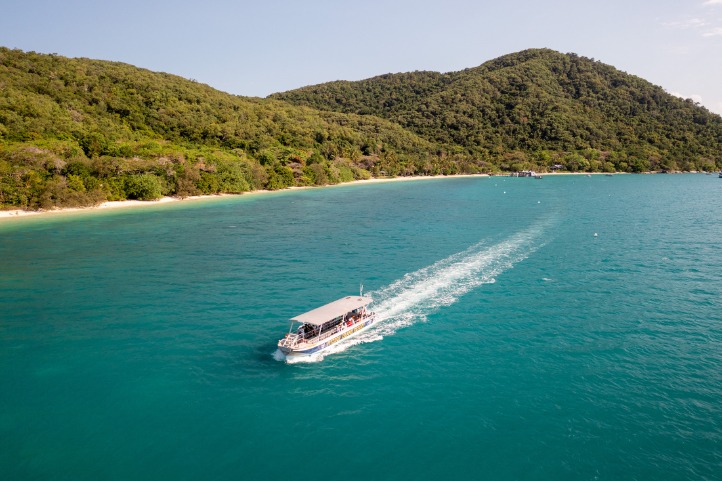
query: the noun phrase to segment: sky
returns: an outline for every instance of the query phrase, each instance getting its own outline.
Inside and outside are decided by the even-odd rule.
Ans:
[[[499,56],[529,48],[547,48],[592,58],[659,85],[670,93],[698,102],[712,111],[722,115],[722,0],[496,0],[363,0],[357,1],[293,0],[141,0],[0,0],[0,46],[36,52],[125,62],[143,68],[180,75],[233,94],[264,97],[272,93],[335,80],[359,80],[387,73],[421,70],[448,72],[474,67]]]

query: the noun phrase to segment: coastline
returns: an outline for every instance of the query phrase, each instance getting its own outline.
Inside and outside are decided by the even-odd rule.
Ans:
[[[458,178],[490,178],[490,174],[457,174],[455,175],[416,176],[374,178],[321,186],[294,186],[279,190],[258,190],[250,191],[239,194],[218,194],[191,196],[182,198],[176,197],[163,197],[159,199],[150,201],[131,200],[117,201],[106,201],[94,206],[58,208],[37,211],[18,209],[0,210],[0,222],[11,219],[46,217],[63,214],[78,213],[90,213],[94,211],[104,211],[108,209],[125,209],[155,206],[166,204],[175,204],[181,202],[190,202],[202,200],[218,199],[228,197],[251,196],[297,190],[337,187],[358,184],[367,184],[441,179]],[[592,173],[584,172],[550,172],[548,173],[539,173],[543,176],[567,176],[606,175],[606,173],[596,172]],[[624,172],[618,172],[613,175],[627,174]],[[496,177],[509,177],[503,174]]]
[[[78,207],[58,208],[47,210],[30,211],[21,209],[0,210],[0,223],[4,220],[31,217],[35,218],[39,216],[44,217],[70,213],[85,213],[110,209],[123,209],[156,206],[164,204],[175,204],[181,202],[189,202],[230,197],[258,195],[295,190],[345,186],[357,184],[367,184],[391,182],[471,177],[490,177],[486,174],[460,174],[458,175],[416,176],[384,178],[373,178],[323,186],[296,186],[274,191],[266,190],[257,190],[236,194],[220,194],[191,196],[182,198],[174,197],[163,197],[159,199],[150,201],[131,200],[119,201],[106,201],[94,206],[86,207]]]

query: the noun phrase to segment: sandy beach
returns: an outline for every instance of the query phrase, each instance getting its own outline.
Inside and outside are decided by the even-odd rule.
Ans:
[[[45,216],[77,212],[88,212],[98,210],[124,208],[146,207],[151,206],[170,203],[200,199],[216,198],[224,195],[202,196],[197,196],[185,198],[165,197],[157,200],[151,201],[125,200],[127,201],[107,201],[95,206],[74,208],[59,208],[48,210],[41,210],[33,211],[18,209],[0,211],[0,220],[5,219],[29,216]]]
[[[164,197],[160,199],[151,201],[128,200],[122,201],[107,201],[95,206],[74,208],[61,208],[33,211],[19,209],[5,210],[0,210],[0,221],[8,219],[31,216],[47,216],[79,212],[89,212],[109,209],[132,208],[155,206],[166,204],[182,202],[190,202],[201,200],[216,199],[231,196],[243,196],[267,194],[292,190],[334,187],[358,184],[370,184],[375,183],[441,179],[471,177],[490,177],[486,174],[469,174],[465,175],[416,176],[385,178],[374,178],[324,186],[292,187],[277,191],[261,190],[251,191],[240,194],[223,194],[194,196],[182,198],[174,197]]]
[[[487,174],[460,174],[454,175],[418,176],[382,178],[373,178],[323,186],[313,186],[291,187],[277,191],[261,190],[250,191],[240,194],[223,194],[192,196],[183,198],[175,197],[165,197],[151,201],[128,200],[122,201],[107,201],[95,206],[74,208],[59,208],[47,210],[28,211],[20,209],[0,210],[0,222],[4,220],[30,216],[48,216],[79,212],[84,213],[109,209],[148,207],[181,202],[191,202],[201,200],[216,199],[231,196],[244,196],[268,194],[293,190],[340,187],[356,184],[365,184],[427,180],[473,177],[480,178],[491,177]],[[539,172],[541,176],[590,175],[607,175],[604,173],[570,172],[559,172],[543,173]],[[506,177],[510,174],[498,174],[497,177]],[[625,173],[614,173],[616,175]]]

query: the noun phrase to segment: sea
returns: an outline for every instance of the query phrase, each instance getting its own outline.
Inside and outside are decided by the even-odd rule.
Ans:
[[[93,211],[0,221],[0,474],[2,480],[615,480],[722,480],[722,181],[713,175],[547,176],[543,178],[469,177],[351,185],[165,204],[146,208]],[[333,351],[301,363],[286,363],[275,344],[289,330],[289,318],[344,296],[357,294],[362,284],[382,322],[358,337],[336,344]]]

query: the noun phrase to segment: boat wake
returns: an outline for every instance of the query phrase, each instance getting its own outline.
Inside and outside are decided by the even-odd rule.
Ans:
[[[376,325],[355,337],[338,343],[316,355],[301,359],[297,359],[291,362],[319,362],[325,355],[343,351],[354,345],[377,341],[394,334],[400,329],[426,320],[428,315],[442,307],[454,304],[461,296],[482,285],[494,283],[497,276],[525,259],[544,244],[539,241],[548,224],[540,224],[516,234],[496,244],[489,245],[485,242],[478,243],[465,250],[412,273],[405,274],[402,278],[383,288],[368,293],[374,300],[374,310],[378,318]]]

